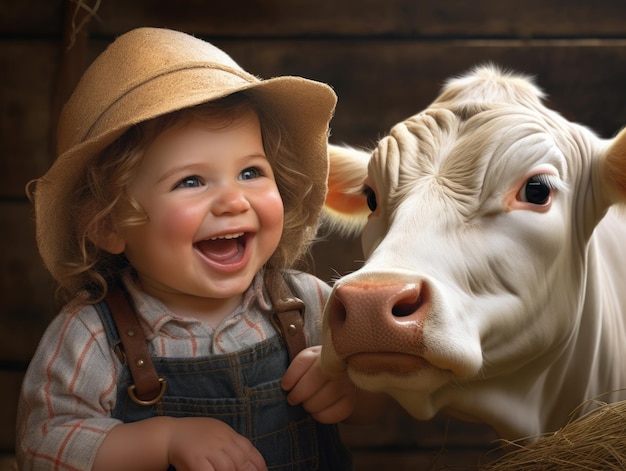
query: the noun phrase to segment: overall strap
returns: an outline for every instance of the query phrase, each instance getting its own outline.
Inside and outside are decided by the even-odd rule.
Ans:
[[[150,356],[147,341],[136,314],[126,293],[117,287],[113,287],[108,291],[105,301],[108,305],[111,316],[117,328],[125,357],[134,383],[127,389],[132,400],[138,404],[147,406],[155,404],[162,398],[167,385],[164,379],[158,377]]]
[[[266,274],[266,287],[270,297],[274,309],[271,320],[274,326],[282,337],[287,347],[290,361],[302,350],[307,347],[304,329],[304,311],[305,307],[303,301],[294,296],[291,289],[286,282],[282,273],[276,269],[267,269]]]

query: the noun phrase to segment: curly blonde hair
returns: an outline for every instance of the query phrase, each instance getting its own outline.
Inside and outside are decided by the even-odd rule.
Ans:
[[[289,139],[280,123],[255,104],[252,94],[240,92],[224,98],[161,116],[134,126],[96,156],[86,168],[80,185],[73,189],[73,205],[72,212],[75,216],[71,240],[76,246],[66,251],[67,259],[62,262],[64,268],[58,279],[62,297],[67,300],[80,294],[88,303],[96,303],[104,298],[110,286],[119,282],[120,274],[131,265],[123,254],[112,254],[101,248],[98,242],[113,230],[113,212],[121,203],[128,204],[135,210],[123,219],[115,221],[116,227],[144,224],[148,221],[148,217],[139,204],[128,195],[127,188],[134,178],[145,151],[161,132],[173,126],[180,125],[193,119],[222,119],[225,126],[244,114],[253,110],[259,118],[264,148],[273,170],[285,210],[283,231],[279,246],[266,265],[278,269],[290,267],[307,253],[315,236],[316,227],[308,227],[302,222],[311,220],[310,214],[313,209],[306,201],[312,187],[310,179],[297,170],[302,156],[292,153]]]

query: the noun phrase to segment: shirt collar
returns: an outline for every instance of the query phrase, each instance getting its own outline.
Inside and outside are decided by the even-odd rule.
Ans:
[[[123,284],[133,300],[134,306],[140,321],[146,331],[150,333],[148,340],[157,336],[167,323],[174,322],[180,324],[203,324],[199,321],[181,317],[170,310],[163,302],[141,290],[138,286],[132,271],[128,270],[122,274]],[[242,303],[221,322],[225,322],[243,312],[255,310],[265,313],[271,312],[272,306],[264,282],[264,268],[255,275],[251,284],[245,292],[242,298]]]

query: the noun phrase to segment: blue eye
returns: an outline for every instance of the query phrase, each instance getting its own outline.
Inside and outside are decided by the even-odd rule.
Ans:
[[[174,187],[177,188],[194,188],[199,187],[203,184],[199,177],[195,176],[189,176],[184,178]]]
[[[262,173],[259,168],[251,167],[242,171],[240,175],[240,179],[245,180],[253,179],[262,176]]]

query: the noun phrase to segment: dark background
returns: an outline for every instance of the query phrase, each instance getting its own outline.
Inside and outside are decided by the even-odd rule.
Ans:
[[[31,208],[24,195],[24,183],[45,173],[53,158],[54,130],[58,111],[87,64],[117,36],[137,26],[162,26],[192,33],[223,48],[245,69],[265,79],[277,75],[298,75],[326,82],[336,90],[340,100],[332,124],[331,142],[370,148],[392,125],[426,107],[434,99],[446,79],[480,63],[491,62],[535,76],[539,85],[547,92],[549,104],[571,120],[585,123],[607,138],[614,135],[626,122],[626,4],[621,0],[473,0],[174,0],[88,0],[77,10],[76,1],[60,0],[0,1],[0,294],[0,453],[13,453],[15,405],[23,373],[46,325],[58,310],[51,279],[42,267],[35,246]],[[454,464],[470,470],[494,438],[484,427],[470,426],[441,417],[428,423],[418,423],[394,409],[381,422],[372,427],[343,429],[347,443],[356,451],[357,471],[388,469],[430,469]],[[318,276],[330,282],[334,276],[357,268],[361,257],[358,240],[330,237],[316,245],[314,252]],[[98,8],[91,19],[86,9]]]

